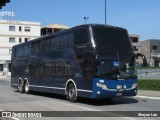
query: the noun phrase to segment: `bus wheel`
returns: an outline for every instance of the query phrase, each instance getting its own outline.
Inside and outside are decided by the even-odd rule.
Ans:
[[[71,102],[75,102],[77,100],[76,91],[74,84],[69,84],[69,86],[67,88],[67,99]]]
[[[24,92],[24,88],[22,80],[20,80],[19,83],[18,87],[19,85],[19,92],[22,93]]]
[[[24,92],[27,94],[29,94],[29,85],[27,81],[25,81],[24,86]]]

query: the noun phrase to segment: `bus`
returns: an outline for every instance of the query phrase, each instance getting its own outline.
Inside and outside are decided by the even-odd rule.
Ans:
[[[137,81],[136,64],[136,56],[134,53],[127,30],[123,28],[113,26],[97,24],[87,24],[78,26],[65,30],[51,34],[20,44],[13,46],[12,50],[11,65],[11,86],[18,89],[20,93],[24,93],[28,94],[30,91],[47,92],[66,95],[68,100],[72,102],[76,101],[78,97],[82,97],[96,99],[111,99],[117,96],[136,96],[137,92],[138,85]]]

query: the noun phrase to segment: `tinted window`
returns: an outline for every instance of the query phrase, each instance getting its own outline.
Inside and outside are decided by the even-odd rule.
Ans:
[[[69,37],[68,41],[69,39],[68,44],[69,46],[73,46],[74,44],[74,35],[75,34],[71,33],[67,36]]]
[[[61,47],[64,47],[68,46],[69,36],[68,34],[65,34],[61,36]]]
[[[73,74],[72,68],[69,62],[66,62],[65,67],[65,75],[70,76]]]
[[[61,62],[63,61],[59,62],[56,62],[56,76],[58,77],[66,75],[65,74],[65,62]]]
[[[108,48],[121,49],[125,49],[132,50],[132,46],[131,46],[129,37],[127,31],[119,28],[103,27],[98,26],[94,26],[93,29],[93,34],[96,46],[98,50],[104,48]]]
[[[29,54],[29,46],[27,45],[25,45],[23,51],[25,56]]]
[[[46,40],[42,40],[40,43],[40,46],[41,52],[47,52],[49,49],[50,44],[50,40],[48,39],[44,39]]]
[[[32,42],[31,49],[31,53],[36,54],[34,53],[39,53],[39,49],[40,45],[39,47],[39,42],[34,42],[33,44]]]
[[[78,29],[80,30],[76,30],[75,33],[74,40],[74,44],[77,45],[85,44],[89,42],[89,38],[88,34],[89,36],[88,31],[87,29]]]
[[[42,64],[38,65],[36,67],[36,76],[44,76],[44,65]]]
[[[55,48],[59,48],[60,46],[60,37],[54,37],[51,39],[50,46],[51,44],[51,49]]]
[[[17,57],[25,55],[24,54],[24,46],[18,46],[16,49],[16,55]]]
[[[48,76],[55,76],[55,64],[53,63],[46,63],[45,66],[45,75]]]
[[[13,47],[12,50],[12,58],[15,57],[16,53],[15,54],[16,50],[16,47]]]
[[[29,73],[31,76],[35,76],[36,74],[36,65],[30,65],[29,68]]]

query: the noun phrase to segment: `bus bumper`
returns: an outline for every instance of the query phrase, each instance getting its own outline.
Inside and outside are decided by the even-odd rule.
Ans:
[[[137,94],[138,87],[137,80],[137,79],[121,80],[111,80],[105,79],[95,78],[93,81],[93,89],[92,98],[96,99],[111,98],[119,96],[136,96]]]

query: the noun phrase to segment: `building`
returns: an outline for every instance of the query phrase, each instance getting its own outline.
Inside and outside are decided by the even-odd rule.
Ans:
[[[140,48],[140,53],[144,54],[145,55],[147,59],[147,63],[151,66],[160,66],[160,39],[147,39],[149,40],[142,41],[139,43],[143,46]]]
[[[135,34],[129,34],[130,39],[135,53],[139,53],[139,49],[141,45],[140,44],[140,36]]]
[[[0,3],[0,9],[2,9],[2,5],[3,6],[7,5],[5,4],[11,1],[9,0],[1,0]]]
[[[46,26],[42,28],[41,29],[41,36],[42,36],[52,33],[60,31],[66,29],[71,28],[68,26],[63,25],[59,24],[51,24]]]
[[[10,75],[11,64],[11,60],[12,46],[13,46],[20,43],[26,42],[30,40],[34,39],[40,36],[40,29],[41,27],[39,22],[35,22],[21,21],[3,20],[0,20],[0,74],[1,76],[3,70],[3,75],[5,72],[5,75]]]

